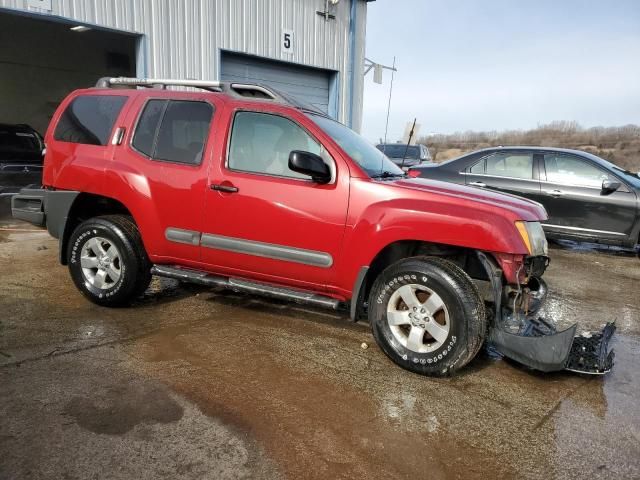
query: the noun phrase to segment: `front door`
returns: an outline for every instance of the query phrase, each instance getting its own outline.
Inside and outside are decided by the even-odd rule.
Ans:
[[[235,111],[233,115],[232,127],[227,139],[227,146],[218,162],[214,162],[209,178],[210,188],[206,195],[202,249],[202,260],[215,270],[243,276],[258,276],[265,280],[318,288],[322,289],[333,278],[344,231],[348,204],[349,184],[348,169],[341,159],[332,159],[308,129],[314,125],[302,115],[294,120],[279,114],[251,111]],[[318,184],[288,168],[288,157],[292,150],[308,151],[322,156],[334,172],[332,181],[327,184]]]
[[[631,232],[636,213],[636,195],[614,176],[605,170],[583,158],[567,153],[549,153],[544,155],[541,184],[542,201],[550,217],[545,225],[545,229],[558,233],[619,241],[624,241]],[[620,182],[621,186],[617,191],[607,192],[602,190],[602,184],[604,180]]]

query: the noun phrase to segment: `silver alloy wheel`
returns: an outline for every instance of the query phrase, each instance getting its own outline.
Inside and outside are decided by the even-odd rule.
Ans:
[[[80,260],[83,274],[87,282],[94,287],[102,290],[106,290],[112,288],[117,283],[121,276],[122,270],[121,257],[119,252],[115,245],[109,240],[102,237],[93,237],[85,242],[81,250]]]
[[[428,353],[436,350],[444,344],[449,334],[451,323],[448,311],[441,297],[429,288],[419,284],[408,284],[399,288],[391,295],[387,307],[387,321],[391,331],[397,341],[406,348],[417,353]]]

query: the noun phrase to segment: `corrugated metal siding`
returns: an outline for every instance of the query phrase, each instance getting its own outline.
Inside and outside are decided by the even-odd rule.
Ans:
[[[241,52],[338,71],[339,119],[346,121],[351,83],[348,78],[350,72],[349,27],[351,2],[356,1],[358,15],[356,60],[361,68],[364,49],[364,23],[366,19],[366,3],[360,0],[344,0],[332,9],[336,19],[326,21],[315,12],[324,9],[325,0],[52,0],[52,14],[83,22],[145,35],[146,63],[145,68],[147,76],[184,78],[218,79],[220,72],[220,49]],[[294,51],[291,55],[281,51],[280,41],[282,28],[295,31]],[[361,69],[354,78],[354,106],[359,112],[362,99]],[[0,7],[27,10],[28,0],[0,0]]]

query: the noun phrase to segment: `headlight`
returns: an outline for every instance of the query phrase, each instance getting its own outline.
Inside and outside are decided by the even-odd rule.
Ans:
[[[539,222],[531,222],[517,221],[515,224],[520,235],[528,250],[530,255],[534,256],[547,255],[548,253],[548,246],[545,234],[541,225]]]

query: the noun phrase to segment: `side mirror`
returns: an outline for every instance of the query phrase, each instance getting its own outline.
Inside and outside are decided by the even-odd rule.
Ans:
[[[602,183],[602,191],[605,193],[611,193],[616,191],[621,187],[621,183],[617,181],[614,181],[605,179]]]
[[[331,172],[329,167],[319,155],[304,151],[295,150],[290,152],[288,163],[290,169],[293,171],[310,176],[313,181],[320,184],[325,184],[331,181]]]

